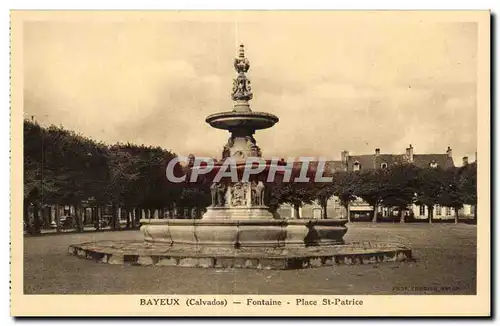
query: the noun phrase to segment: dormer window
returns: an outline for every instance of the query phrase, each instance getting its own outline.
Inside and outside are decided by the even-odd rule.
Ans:
[[[381,163],[380,167],[383,169],[386,169],[388,167],[387,163],[383,162],[385,163]]]
[[[434,161],[433,161],[428,165],[432,168],[437,168],[438,166],[438,164]]]
[[[359,171],[361,168],[361,166],[359,162],[357,160],[355,163],[354,161],[353,167],[353,171]]]

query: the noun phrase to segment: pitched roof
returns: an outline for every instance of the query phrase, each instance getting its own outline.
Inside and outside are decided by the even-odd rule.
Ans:
[[[397,163],[401,163],[406,161],[406,159],[405,155],[399,154],[396,155],[392,154],[381,154],[379,155],[373,155],[375,156],[375,160],[376,168],[380,168],[382,163],[386,163],[388,166]]]
[[[415,165],[422,168],[429,167],[431,163],[437,163],[437,166],[446,169],[454,166],[453,158],[448,156],[447,154],[414,154],[413,156],[413,160]]]
[[[365,155],[357,155],[349,156],[348,161],[348,171],[352,171],[356,161],[361,165],[361,170],[376,169],[381,168],[382,163],[387,163],[388,166],[397,163],[408,162],[408,157],[404,154],[369,154]],[[454,166],[453,159],[446,154],[413,154],[413,163],[417,166],[421,168],[429,167],[431,163],[436,163],[440,168],[446,169]]]
[[[379,169],[384,162],[389,166],[398,163],[408,162],[408,157],[404,154],[366,154],[364,155],[353,155],[348,157],[347,163],[347,171],[353,171],[353,167],[356,161],[361,165],[361,169],[364,170]],[[441,168],[446,169],[454,166],[453,159],[446,154],[413,154],[413,163],[417,166],[421,168],[429,167],[431,163],[435,163]],[[345,171],[346,169],[342,161],[325,161],[324,176],[331,176],[336,172]],[[310,161],[308,168],[309,173],[315,173],[318,166],[318,161]],[[297,173],[301,172],[302,162],[296,161],[293,170]]]
[[[345,168],[342,162],[343,161],[327,161],[325,165],[325,170],[331,173],[337,172],[340,171],[345,171]]]
[[[405,155],[401,154],[378,154],[380,155],[372,154],[367,154],[365,155],[357,155],[349,156],[348,163],[348,169],[349,171],[353,170],[353,165],[357,162],[361,165],[361,169],[373,169],[380,168],[382,163],[386,163],[387,165],[391,165],[397,163],[401,163],[405,161]]]
[[[331,176],[336,172],[341,171],[345,171],[345,169],[341,161],[325,161],[324,172],[323,176]],[[311,161],[308,165],[308,169],[309,173],[316,173],[319,161]],[[299,173],[301,169],[303,163],[300,161],[296,161],[298,162],[294,162],[294,168],[293,168],[296,173]]]
[[[370,154],[368,155],[356,155],[350,156],[349,155],[347,165],[348,163],[348,171],[352,171],[355,163],[359,163],[361,167],[361,169],[374,169],[375,167],[375,155]]]

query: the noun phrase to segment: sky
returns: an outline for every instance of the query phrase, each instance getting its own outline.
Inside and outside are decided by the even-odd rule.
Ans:
[[[255,137],[265,157],[313,156],[339,160],[342,149],[354,154],[371,154],[379,147],[382,153],[403,153],[410,143],[416,153],[445,153],[448,146],[452,147],[456,166],[460,165],[462,155],[473,161],[477,146],[477,24],[472,22],[444,22],[413,19],[391,19],[371,15],[342,17],[325,13],[314,15],[262,13],[250,16],[236,16],[229,12],[223,16],[205,14],[195,19],[181,19],[171,14],[119,19],[55,19],[25,22],[24,27],[24,116],[45,125],[56,124],[106,143],[127,142],[164,147],[182,155],[219,157],[229,134],[205,124],[206,115],[232,109],[233,103],[230,97],[233,79],[236,75],[232,64],[240,43],[244,43],[250,64],[248,75],[251,80],[254,97],[250,103],[252,110],[276,114],[280,120],[273,128],[256,132]]]

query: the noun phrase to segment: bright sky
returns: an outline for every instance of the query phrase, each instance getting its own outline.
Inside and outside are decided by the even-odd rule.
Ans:
[[[356,154],[371,154],[377,146],[384,153],[403,153],[410,142],[418,153],[445,153],[447,146],[452,146],[456,165],[460,165],[462,156],[468,155],[471,162],[476,151],[477,23],[432,22],[371,14],[353,15],[271,13],[241,16],[229,12],[221,16],[206,13],[199,19],[181,19],[171,14],[141,15],[142,19],[104,19],[52,20],[24,23],[25,117],[33,117],[42,124],[56,124],[108,143],[125,142],[161,146],[181,154],[219,156],[229,133],[209,127],[204,120],[208,114],[232,109],[230,93],[235,72],[232,64],[240,42],[244,42],[251,67],[248,75],[252,82],[254,97],[250,104],[253,110],[273,113],[281,119],[272,129],[257,132],[255,137],[265,157],[316,156],[337,160],[344,149]]]

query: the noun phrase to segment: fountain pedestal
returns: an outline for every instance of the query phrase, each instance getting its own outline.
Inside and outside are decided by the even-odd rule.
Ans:
[[[141,230],[144,235],[144,241],[102,241],[69,246],[69,252],[80,257],[113,264],[129,263],[144,265],[196,267],[227,267],[273,269],[282,269],[327,266],[342,264],[371,263],[411,259],[411,251],[406,247],[396,244],[379,245],[366,242],[345,244],[343,238],[347,230],[347,220],[313,219],[286,220],[275,217],[265,204],[264,185],[257,176],[254,181],[238,182],[216,182],[211,185],[212,204],[201,219],[141,219]],[[232,98],[236,102],[232,111],[213,114],[205,119],[212,127],[229,131],[231,135],[222,152],[223,161],[233,160],[243,162],[248,158],[259,158],[263,155],[253,136],[256,130],[271,128],[279,119],[272,114],[252,111],[248,103],[252,96],[250,81],[245,74],[250,67],[241,45],[238,59],[235,59],[234,66],[238,74],[234,80]]]

